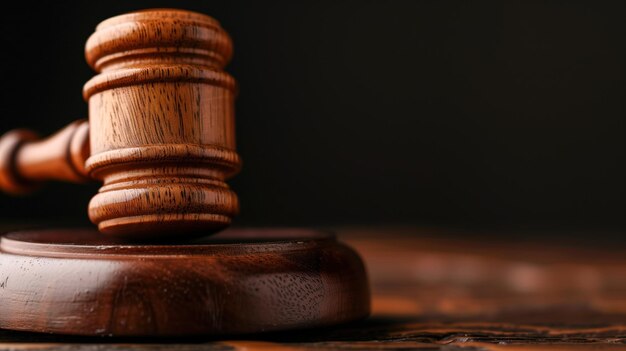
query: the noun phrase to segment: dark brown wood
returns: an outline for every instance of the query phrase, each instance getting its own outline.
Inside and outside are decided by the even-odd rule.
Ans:
[[[0,328],[17,330],[80,335],[136,336],[178,336],[240,334],[327,326],[361,319],[369,314],[369,290],[362,262],[352,250],[336,241],[332,235],[316,231],[296,229],[230,230],[202,240],[187,244],[137,245],[122,244],[90,230],[60,230],[21,232],[6,235],[0,242],[0,299],[1,303]]]
[[[232,40],[215,19],[205,15],[183,10],[161,9],[135,12],[103,21],[86,43],[86,60],[99,74],[84,85],[84,98],[89,104],[89,126],[74,123],[47,141],[36,142],[32,133],[23,130],[9,133],[0,142],[0,189],[14,193],[22,193],[32,190],[34,183],[49,179],[83,182],[85,175],[105,183],[89,203],[88,216],[104,234],[134,239],[176,235],[182,237],[215,232],[227,226],[238,212],[238,197],[224,182],[239,171],[241,162],[235,148],[234,104],[235,94],[235,80],[223,70],[232,55]]]
[[[543,350],[626,350],[626,259],[623,254],[624,246],[595,243],[597,232],[590,232],[585,243],[577,243],[567,239],[557,241],[518,239],[524,236],[503,232],[488,236],[477,233],[454,233],[439,229],[397,229],[381,227],[377,228],[339,229],[339,238],[355,248],[364,259],[370,273],[373,300],[372,317],[359,323],[316,330],[256,335],[165,339],[76,338],[0,331],[0,349],[89,351],[105,349],[122,350],[172,350],[176,351],[203,350],[426,350],[457,351]]]

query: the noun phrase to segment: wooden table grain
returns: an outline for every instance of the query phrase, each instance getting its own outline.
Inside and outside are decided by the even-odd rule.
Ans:
[[[224,337],[220,339],[125,339],[69,337],[0,331],[0,350],[312,350],[626,350],[626,258],[623,245],[593,244],[593,234],[582,243],[562,237],[558,240],[528,239],[522,235],[482,235],[478,233],[461,233],[432,228],[339,228],[339,237],[360,252],[368,268],[373,296],[373,314],[369,319],[358,323],[321,330],[298,331],[272,334]]]

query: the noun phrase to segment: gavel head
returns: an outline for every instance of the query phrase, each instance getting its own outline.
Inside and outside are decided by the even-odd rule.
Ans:
[[[208,234],[228,225],[238,210],[237,196],[224,181],[239,171],[240,160],[235,150],[234,103],[236,85],[234,79],[222,70],[232,55],[232,43],[228,35],[214,19],[201,14],[179,10],[148,10],[114,17],[100,23],[86,45],[86,58],[90,66],[99,74],[85,84],[83,94],[89,105],[90,156],[84,167],[91,177],[103,181],[103,185],[89,203],[89,218],[106,234],[133,238],[186,235],[193,233]]]

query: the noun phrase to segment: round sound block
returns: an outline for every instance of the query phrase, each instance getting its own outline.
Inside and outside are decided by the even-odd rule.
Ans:
[[[82,335],[136,336],[175,336],[241,334],[325,326],[361,319],[369,315],[369,291],[363,264],[355,252],[336,241],[332,235],[310,230],[292,229],[253,229],[249,230],[229,230],[189,244],[137,245],[122,244],[91,230],[54,230],[9,233],[0,240],[0,328],[25,331]]]

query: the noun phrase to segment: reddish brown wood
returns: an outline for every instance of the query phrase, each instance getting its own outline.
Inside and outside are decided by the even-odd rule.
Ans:
[[[44,142],[35,142],[32,133],[24,131],[11,132],[0,141],[0,189],[17,194],[31,190],[35,182],[50,179],[82,182],[84,175],[105,182],[88,206],[89,217],[104,234],[130,238],[152,238],[162,236],[191,236],[225,228],[238,212],[237,196],[224,181],[238,172],[241,163],[235,148],[234,108],[235,80],[222,70],[232,56],[232,41],[217,21],[206,15],[182,10],[163,9],[136,12],[115,17],[102,22],[87,42],[85,50],[87,61],[99,74],[86,83],[83,94],[89,105],[89,126],[75,123]]]
[[[102,22],[86,43],[86,57],[89,64],[100,73],[84,86],[84,97],[89,103],[91,134],[91,155],[85,166],[91,176],[105,183],[89,205],[89,217],[106,234],[132,237],[168,235],[182,236],[186,233],[215,231],[227,226],[238,211],[237,197],[224,181],[236,173],[241,165],[235,149],[234,112],[235,80],[222,70],[232,55],[232,41],[217,21],[205,15],[181,10],[149,10],[118,16]]]
[[[391,228],[379,227],[338,230],[339,238],[354,247],[364,259],[370,273],[373,300],[372,317],[362,322],[318,330],[237,336],[163,339],[153,338],[131,339],[73,338],[56,335],[30,334],[0,331],[0,349],[92,351],[98,349],[197,351],[202,350],[303,350],[431,350],[454,351],[547,350],[626,350],[626,260],[622,246],[595,243],[599,232],[589,232],[585,245],[563,237],[558,241],[519,239],[523,235],[500,232],[490,236],[469,232],[455,233],[435,228]]]
[[[297,229],[229,230],[196,242],[176,245],[125,245],[90,230],[60,230],[25,232],[9,234],[0,240],[0,300],[2,304],[0,328],[18,330],[81,335],[146,336],[172,336],[252,333],[333,325],[363,318],[369,314],[369,291],[362,262],[352,250],[336,241],[332,235],[314,231]]]
[[[122,15],[102,22],[86,44],[86,59],[99,74],[84,85],[84,96],[89,104],[89,122],[77,121],[45,141],[38,141],[33,133],[23,130],[8,133],[0,142],[0,188],[13,193],[27,192],[44,179],[80,181],[90,178],[103,181],[103,185],[89,203],[89,217],[108,238],[91,231],[44,231],[10,234],[0,241],[0,328],[16,330],[83,335],[144,336],[174,336],[235,334],[327,326],[363,318],[369,313],[369,292],[362,262],[356,254],[327,235],[304,230],[282,230],[226,231],[203,241],[183,244],[188,238],[212,233],[227,226],[238,211],[237,197],[224,181],[238,172],[241,163],[235,149],[234,112],[235,80],[222,70],[232,55],[232,41],[216,20],[204,15],[180,10],[151,10]],[[155,245],[154,241],[164,238],[177,240]],[[139,239],[153,244],[128,244]]]
[[[88,123],[84,121],[76,121],[45,140],[39,141],[35,133],[22,129],[9,132],[0,139],[0,189],[12,193],[18,194],[28,192],[36,188],[39,182],[51,179],[75,182],[84,182],[88,180],[85,168],[85,162],[89,155]]]

